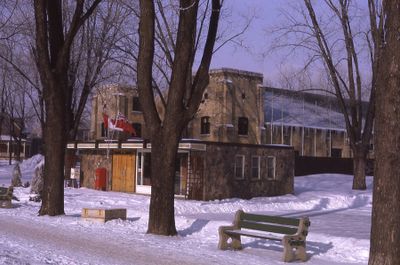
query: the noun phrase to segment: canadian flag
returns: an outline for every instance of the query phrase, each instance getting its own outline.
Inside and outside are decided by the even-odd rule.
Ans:
[[[125,116],[120,113],[117,114],[116,120],[112,119],[109,118],[107,114],[103,113],[103,119],[106,130],[107,128],[111,130],[124,131],[129,133],[133,135],[134,136],[136,136],[136,132]]]

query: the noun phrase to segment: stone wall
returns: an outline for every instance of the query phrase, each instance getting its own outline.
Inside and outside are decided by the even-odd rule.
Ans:
[[[112,163],[112,151],[110,151],[107,159],[107,155],[106,150],[90,150],[92,151],[86,150],[88,151],[80,151],[81,179],[81,186],[93,189],[95,188],[95,169],[102,167],[106,168],[107,172],[107,190],[111,190],[111,185]]]
[[[203,141],[226,142],[258,144],[262,143],[262,137],[264,120],[263,103],[263,91],[261,87],[263,79],[263,74],[224,68],[210,71],[210,82],[204,94],[203,100],[196,115],[189,125],[185,137],[203,140]],[[244,117],[248,119],[248,135],[238,135],[238,121],[239,117]],[[201,117],[210,117],[210,134],[201,134]]]
[[[261,145],[238,145],[215,143],[208,143],[206,152],[201,153],[204,159],[204,181],[198,181],[197,183],[203,185],[203,194],[202,198],[192,198],[194,199],[211,200],[237,197],[246,199],[261,196],[273,196],[293,193],[294,185],[293,179],[294,177],[294,152],[292,147],[281,147]],[[244,179],[236,179],[234,175],[235,167],[235,155],[244,155],[245,160]],[[254,156],[260,156],[260,179],[253,179],[251,176],[251,158]],[[267,169],[267,156],[272,156],[276,158],[275,173],[276,177],[274,180],[268,179],[266,175]],[[202,187],[191,187],[191,190],[200,190]],[[196,167],[191,169],[195,171]]]

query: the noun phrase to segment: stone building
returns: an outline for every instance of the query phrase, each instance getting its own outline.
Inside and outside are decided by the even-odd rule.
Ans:
[[[182,140],[179,145],[175,179],[175,194],[189,199],[208,200],[236,197],[243,198],[250,198],[258,196],[273,196],[293,193],[294,157],[293,147],[275,146],[248,144],[239,144],[191,140]],[[150,166],[151,162],[151,144],[139,139],[129,141],[109,142],[104,141],[69,143],[67,149],[67,157],[79,162],[80,180],[81,186],[114,191],[150,194],[151,190]],[[95,173],[97,168],[105,168],[108,173],[104,186],[96,186],[96,177]]]
[[[262,74],[226,68],[216,70],[210,70],[210,82],[203,96],[203,101],[197,114],[189,125],[185,137],[209,141],[231,143],[238,143],[259,144],[263,143],[265,129],[264,131],[263,95],[264,95],[262,86],[263,78]]]
[[[107,114],[110,118],[115,119],[120,114],[124,115],[131,122],[136,132],[136,136],[140,138],[146,138],[146,135],[142,110],[139,100],[137,91],[134,87],[119,85],[109,85],[98,88],[96,93],[92,99],[92,107],[91,116],[90,135],[92,140],[107,139],[127,139],[132,136],[118,131],[114,132],[106,129],[103,118],[103,113]]]
[[[263,74],[226,68],[210,71],[210,82],[204,94],[203,99],[198,112],[185,131],[183,137],[186,138],[217,142],[236,143],[261,144],[265,138],[264,118],[263,107],[263,89],[262,85],[263,79]],[[107,113],[111,118],[116,117],[120,113],[127,117],[135,129],[138,137],[146,139],[146,134],[144,120],[141,106],[138,97],[137,90],[133,87],[117,85],[108,85],[98,89],[96,94],[92,100],[91,135],[93,139],[126,139],[130,136],[115,131],[112,136],[105,128],[101,113]]]
[[[210,71],[210,82],[205,92],[199,111],[183,133],[183,139],[180,144],[176,164],[175,193],[191,199],[211,200],[233,197],[248,198],[259,196],[274,196],[293,192],[294,162],[294,152],[291,146],[275,146],[265,145],[263,78],[263,74],[224,68]],[[134,88],[117,85],[101,87],[93,98],[92,105],[91,130],[92,140],[88,142],[78,142],[68,144],[69,161],[79,161],[80,179],[82,186],[97,189],[95,172],[97,168],[105,168],[107,172],[107,181],[103,189],[126,192],[149,193],[151,189],[150,169],[151,161],[151,144],[146,138],[146,127],[137,94]],[[106,131],[102,116],[103,112],[114,118],[121,113],[131,122],[137,133],[136,137],[122,133]]]

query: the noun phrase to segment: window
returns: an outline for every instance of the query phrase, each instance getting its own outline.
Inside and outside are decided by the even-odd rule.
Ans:
[[[244,167],[245,157],[242,155],[236,155],[235,158],[235,163],[234,174],[236,179],[244,179]]]
[[[331,157],[336,158],[341,158],[342,156],[342,149],[336,148],[332,148],[331,151]]]
[[[142,137],[142,128],[141,123],[132,123],[132,127],[133,127],[136,133],[136,137]]]
[[[210,134],[210,117],[208,116],[204,116],[206,117],[201,117],[201,132],[199,133],[204,134]]]
[[[101,137],[107,137],[108,135],[108,131],[106,127],[105,129],[105,125],[103,121],[101,124]]]
[[[275,172],[275,167],[276,161],[275,157],[271,156],[268,156],[267,159],[267,179],[276,179]]]
[[[238,122],[238,134],[241,135],[248,135],[248,118],[244,117],[239,117]]]
[[[284,127],[283,130],[283,144],[290,145],[291,145],[291,128],[290,126],[288,127]]]
[[[7,153],[8,150],[7,145],[6,143],[1,143],[0,146],[0,153]]]
[[[139,97],[133,97],[132,107],[132,111],[140,111],[140,112],[142,111],[142,107],[139,100]]]
[[[253,156],[251,162],[251,177],[254,179],[260,179],[260,157],[256,156]]]
[[[128,98],[124,96],[123,98],[124,100],[124,115],[127,116],[128,116]]]

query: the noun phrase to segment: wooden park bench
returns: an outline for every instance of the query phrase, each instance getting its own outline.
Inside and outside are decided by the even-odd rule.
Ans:
[[[11,208],[12,206],[11,202],[14,198],[14,200],[19,200],[14,196],[13,195],[13,186],[11,186],[7,188],[5,187],[0,187],[0,208]]]
[[[241,236],[245,236],[257,238],[281,241],[284,247],[283,254],[283,262],[289,262],[296,259],[307,261],[306,248],[306,238],[310,224],[309,218],[307,217],[296,219],[298,218],[291,218],[252,214],[246,213],[239,209],[235,214],[235,218],[232,226],[223,226],[219,227],[219,241],[218,248],[224,250],[230,246],[234,249],[241,249]],[[227,244],[229,239],[231,239],[231,243]]]

